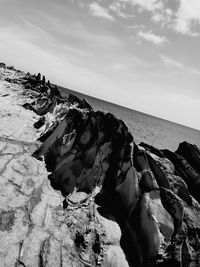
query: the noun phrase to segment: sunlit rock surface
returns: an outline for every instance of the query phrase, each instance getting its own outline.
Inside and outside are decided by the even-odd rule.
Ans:
[[[133,137],[125,123],[109,113],[94,111],[86,99],[80,99],[72,95],[63,99],[57,87],[53,85],[43,76],[26,74],[0,63],[0,230],[0,266],[61,266],[148,267],[161,266],[200,267],[200,202],[199,180],[200,152],[198,147],[185,142],[180,145],[176,153],[166,150],[161,151],[145,143],[135,144]]]

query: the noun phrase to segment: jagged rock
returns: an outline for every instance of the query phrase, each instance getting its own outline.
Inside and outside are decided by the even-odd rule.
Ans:
[[[150,201],[149,197],[149,193],[144,193],[141,200],[140,207],[140,212],[141,212],[140,216],[140,220],[142,240],[143,252],[145,261],[149,259],[150,260],[154,258],[158,255],[161,243],[160,236],[159,227],[158,222],[152,214],[149,205],[149,201]]]
[[[45,122],[45,116],[42,116],[35,124],[34,122],[34,127],[37,129],[41,128],[44,124]]]
[[[78,107],[82,109],[85,109],[92,110],[92,108],[88,101],[84,98],[85,99],[80,100],[79,98],[72,94],[69,94],[68,99],[69,102],[73,104],[78,104]]]
[[[190,205],[192,202],[192,200],[188,190],[188,186],[187,185],[182,178],[174,174],[176,173],[175,169],[171,162],[169,164],[169,160],[165,158],[159,158],[155,156],[153,159],[152,154],[147,154],[152,170],[160,187],[163,187],[167,189],[170,189],[182,199],[188,203]]]
[[[178,148],[176,152],[176,153],[180,155],[187,160],[190,165],[199,173],[200,173],[200,163],[199,165],[200,159],[200,149],[195,145],[190,144],[186,142],[181,142],[183,143],[180,143]]]
[[[101,185],[102,184],[107,175],[107,171],[111,171],[109,165],[109,159],[110,155],[117,156],[113,152],[114,149],[123,149],[129,146],[126,139],[122,139],[124,134],[128,136],[128,132],[124,133],[120,127],[122,127],[121,122],[109,114],[106,115],[100,112],[85,113],[85,114],[76,109],[70,109],[64,120],[57,126],[52,135],[50,135],[39,150],[34,153],[35,157],[45,156],[48,169],[53,172],[49,177],[56,188],[60,188],[65,195],[72,192],[75,185],[82,191],[91,192],[98,181]],[[127,164],[127,167],[125,164],[123,170],[120,174],[122,179],[131,166]],[[103,133],[101,127],[104,123],[114,126],[114,128],[105,127]],[[123,153],[118,160],[120,165],[124,156]],[[117,178],[112,182],[117,185]],[[118,147],[113,147],[114,141]],[[127,132],[127,127],[123,129]],[[118,141],[122,142],[120,146]]]
[[[44,75],[43,74],[42,80],[42,84],[45,85],[46,81],[46,79]]]
[[[200,205],[192,196],[198,197],[198,191],[194,189],[199,182],[199,173],[195,169],[199,163],[199,149],[189,144],[179,147],[178,151],[182,156],[165,150],[161,151],[144,143],[137,146],[125,123],[111,114],[93,110],[87,102],[74,96],[63,98],[57,88],[37,75],[27,75],[14,69],[6,70],[2,66],[1,71],[0,93],[3,98],[0,107],[4,116],[0,117],[0,132],[3,137],[0,138],[0,210],[0,243],[5,245],[0,247],[0,266],[114,266],[132,266],[142,267],[167,266],[198,267],[200,263]],[[16,83],[9,83],[9,90],[6,86],[7,78]],[[192,156],[187,162],[186,151]],[[32,111],[23,109],[22,104]],[[38,146],[37,138],[42,143]]]
[[[141,176],[140,181],[140,187],[146,192],[148,192],[158,188],[158,185],[153,173],[152,172],[150,168],[148,160],[145,151],[135,151],[134,155],[133,153],[134,164],[136,168],[137,171],[140,172]]]
[[[190,192],[192,196],[196,198],[199,203],[200,201],[200,193],[199,195],[200,189],[200,175],[184,158],[176,153],[174,153],[168,150],[163,150],[164,153],[169,160],[174,164],[177,175],[178,175],[184,180],[188,187],[189,191]]]
[[[170,189],[170,185],[165,173],[162,168],[161,165],[161,163],[160,165],[157,157],[155,160],[155,155],[153,158],[152,154],[147,153],[147,157],[150,167],[150,168],[152,171],[154,175],[158,185],[160,186],[158,187],[163,187],[169,189]]]
[[[7,66],[7,69],[11,70],[15,70],[14,66]]]
[[[39,82],[41,79],[41,74],[39,72],[36,78]]]
[[[160,254],[162,249],[162,253],[166,248],[166,245],[168,245],[172,236],[174,232],[174,229],[173,218],[167,210],[163,206],[159,190],[154,190],[149,193],[149,207],[150,211],[159,224],[159,228],[161,236],[160,239],[161,239]],[[163,241],[162,239],[162,235],[164,239]]]
[[[136,206],[139,198],[140,190],[139,192],[138,176],[133,166],[131,166],[128,171],[127,173],[124,181],[118,185],[117,185],[115,190],[117,195],[121,201],[121,204],[124,209],[125,213],[129,216],[132,213]]]
[[[184,206],[180,198],[179,198],[170,190],[163,188],[161,190],[161,197],[162,203],[165,208],[172,217],[174,221],[174,234],[177,234],[179,230],[180,231],[183,219],[184,210]]]
[[[0,62],[0,67],[2,68],[6,68],[6,64],[2,62]]]
[[[158,149],[150,145],[143,142],[142,142],[138,145],[144,148],[146,149],[144,150],[146,150],[157,156],[162,158],[163,156],[164,158],[164,155],[161,150]]]

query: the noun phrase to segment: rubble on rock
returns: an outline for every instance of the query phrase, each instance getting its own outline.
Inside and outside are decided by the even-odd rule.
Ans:
[[[45,76],[25,74],[0,63],[1,76],[0,93],[3,98],[0,113],[1,130],[0,155],[0,169],[1,173],[0,188],[0,243],[5,245],[0,247],[0,266],[103,266],[124,267],[128,266],[145,267],[163,266],[198,267],[200,263],[200,207],[199,203],[200,149],[184,141],[175,153],[166,149],[161,151],[145,143],[138,145],[134,143],[133,137],[125,123],[111,114],[93,110],[87,100],[71,95],[63,99],[57,87],[46,81]]]

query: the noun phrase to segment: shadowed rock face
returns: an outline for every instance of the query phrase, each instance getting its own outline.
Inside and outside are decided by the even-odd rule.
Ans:
[[[144,148],[146,150],[154,154],[155,155],[157,155],[159,157],[164,157],[164,155],[161,150],[158,149],[150,145],[143,142],[142,142],[138,145]]]
[[[177,175],[178,175],[184,180],[188,187],[190,193],[199,203],[200,201],[200,176],[199,172],[194,169],[188,162],[188,161],[181,156],[176,153],[172,152],[168,150],[163,150],[163,152],[168,159],[174,164]]]
[[[130,134],[126,126],[120,121],[110,114],[104,114],[101,112],[89,112],[83,113],[82,111],[75,109],[71,109],[61,123],[57,126],[52,134],[48,137],[40,148],[34,154],[35,157],[45,156],[48,171],[53,172],[49,177],[52,183],[53,187],[62,191],[63,195],[66,196],[74,191],[74,187],[76,187],[78,191],[84,191],[88,193],[92,192],[96,184],[103,184],[108,190],[113,191],[116,186],[119,182],[119,179],[124,180],[129,168],[131,167],[130,157],[126,157],[126,151],[131,150],[130,143],[132,141],[127,138]],[[116,170],[123,168],[120,174],[116,173]],[[121,165],[124,161],[124,166]]]
[[[198,148],[185,142],[180,146],[176,153],[166,150],[161,151],[145,143],[135,144],[132,136],[124,122],[118,119],[110,113],[95,112],[86,100],[81,100],[75,96],[71,95],[64,100],[57,89],[38,74],[34,76],[28,75],[23,80],[26,93],[30,97],[25,106],[41,116],[34,126],[40,133],[39,141],[43,144],[32,154],[36,159],[32,159],[35,165],[40,160],[44,158],[50,181],[53,189],[61,191],[64,198],[63,205],[59,207],[59,213],[55,216],[57,224],[53,223],[50,215],[44,220],[48,222],[48,231],[54,232],[61,223],[62,229],[57,236],[58,240],[65,241],[61,237],[66,232],[70,233],[71,242],[67,239],[69,251],[63,248],[59,250],[64,260],[63,266],[72,266],[71,255],[75,255],[73,263],[77,266],[131,266],[135,267],[162,266],[170,266],[195,267],[200,266],[200,210],[198,190],[200,161]],[[25,245],[27,252],[32,243],[33,237],[38,236],[37,242],[43,239],[39,256],[41,266],[47,266],[53,249],[60,246],[56,240],[48,237],[47,232],[34,228]],[[0,231],[8,231],[13,227],[15,210],[0,212]],[[39,203],[51,197],[51,193],[47,193],[38,199]],[[20,262],[28,262],[24,251]],[[42,210],[42,205],[34,217],[36,221]]]
[[[181,142],[183,143],[180,143],[178,148],[176,152],[178,154],[185,158],[191,166],[195,169],[200,173],[200,163],[199,165],[200,159],[200,149],[195,145],[190,144],[186,142]]]

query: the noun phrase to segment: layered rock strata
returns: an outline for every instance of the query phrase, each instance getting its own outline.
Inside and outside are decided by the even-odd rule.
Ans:
[[[200,208],[199,204],[200,154],[199,147],[183,142],[175,153],[166,149],[161,151],[145,143],[135,144],[133,137],[125,123],[111,114],[93,110],[89,103],[72,95],[64,99],[57,88],[39,74],[35,75],[25,74],[14,69],[1,65],[1,100],[1,144],[1,184],[0,243],[5,245],[0,247],[0,266],[8,266],[120,266],[146,267],[151,266],[200,266]],[[12,104],[12,112],[8,111]]]

